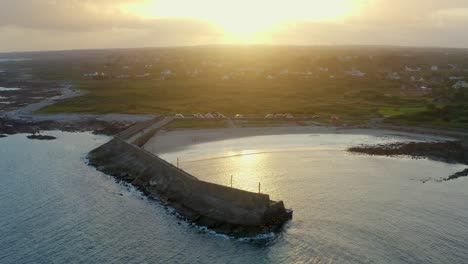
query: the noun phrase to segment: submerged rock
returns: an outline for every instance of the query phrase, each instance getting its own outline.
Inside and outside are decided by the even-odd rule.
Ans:
[[[450,176],[446,178],[442,179],[442,181],[448,181],[456,179],[463,177],[468,177],[468,168],[464,170],[453,174]]]
[[[468,164],[468,146],[463,141],[447,141],[445,142],[419,142],[397,143],[352,147],[347,150],[350,152],[361,153],[370,155],[389,156],[396,156],[403,155],[415,158],[427,158],[433,160],[449,163],[457,163]]]
[[[26,137],[30,139],[43,140],[52,140],[56,139],[56,137],[48,135],[32,134],[34,135],[30,135]]]
[[[4,138],[8,136],[7,135],[1,134],[0,133],[0,138]]]

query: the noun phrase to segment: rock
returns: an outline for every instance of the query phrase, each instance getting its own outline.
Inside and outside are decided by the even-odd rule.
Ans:
[[[468,169],[465,169],[465,170],[455,173],[452,175],[442,180],[443,181],[448,181],[456,179],[463,177],[468,177]]]
[[[56,137],[47,135],[43,135],[37,134],[39,135],[33,134],[34,135],[30,135],[26,137],[30,139],[43,140],[52,140],[56,139]]]
[[[0,133],[0,138],[4,138],[8,136],[7,135],[1,134]]]

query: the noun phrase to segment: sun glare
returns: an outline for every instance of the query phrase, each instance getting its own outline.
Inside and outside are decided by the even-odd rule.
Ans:
[[[260,0],[240,0],[232,1],[210,0],[200,0],[196,1],[178,0],[163,1],[153,0],[148,0],[143,2],[128,4],[122,7],[123,12],[134,14],[146,19],[169,18],[185,18],[198,19],[209,22],[223,29],[226,33],[226,40],[236,42],[254,42],[260,40],[262,32],[274,31],[280,27],[282,23],[294,21],[334,21],[339,20],[356,12],[359,8],[361,0],[298,0],[282,1]]]

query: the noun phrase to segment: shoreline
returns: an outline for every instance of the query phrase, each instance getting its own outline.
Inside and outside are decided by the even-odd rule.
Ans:
[[[308,134],[351,134],[366,135],[380,137],[398,136],[421,141],[453,141],[457,138],[440,135],[431,135],[419,133],[415,133],[385,129],[373,128],[347,128],[331,126],[323,126],[312,125],[308,126],[303,126],[251,127],[212,128],[204,129],[188,129],[166,130],[164,128],[159,131],[143,146],[146,150],[150,151],[155,149],[157,154],[182,150],[191,145],[203,143],[227,140],[248,137],[275,135]]]

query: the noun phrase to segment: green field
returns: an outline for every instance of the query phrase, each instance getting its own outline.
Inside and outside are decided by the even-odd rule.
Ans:
[[[374,96],[366,97],[353,94],[363,90],[375,89],[390,92],[396,88],[385,84],[378,86],[368,80],[351,80],[347,79],[337,80],[291,80],[287,79],[271,81],[259,79],[253,79],[241,81],[224,82],[210,79],[198,79],[196,80],[141,80],[113,81],[109,80],[91,81],[81,81],[76,83],[76,87],[89,91],[87,95],[63,101],[40,110],[39,113],[61,113],[65,112],[86,113],[100,113],[171,114],[180,113],[187,114],[213,112],[220,112],[226,115],[242,114],[247,115],[264,115],[270,113],[291,113],[295,115],[311,115],[315,114],[349,116],[366,116],[370,118],[380,116],[380,110],[384,107],[399,107],[401,103],[417,107],[422,107],[425,101],[417,99],[392,98],[385,96],[380,92],[372,92]]]

